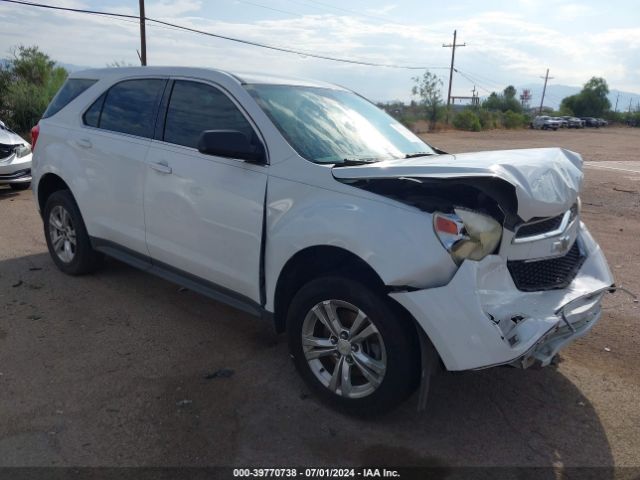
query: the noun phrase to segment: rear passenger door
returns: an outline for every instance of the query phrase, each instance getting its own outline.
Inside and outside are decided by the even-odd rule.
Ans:
[[[113,85],[96,100],[83,115],[83,126],[71,132],[70,145],[83,168],[75,174],[82,180],[78,182],[78,202],[89,233],[97,243],[112,242],[147,256],[144,225],[143,192],[146,170],[145,160],[153,132],[159,105],[167,80],[162,78],[125,79]]]
[[[267,166],[248,163],[242,160],[201,154],[196,148],[199,135],[205,130],[238,130],[257,140],[256,131],[241,109],[228,94],[212,84],[191,80],[175,79],[169,86],[162,104],[166,104],[166,118],[148,152],[144,202],[147,246],[153,260],[206,281],[206,287],[235,292],[245,299],[260,303],[260,258],[262,234],[263,205],[267,180]]]

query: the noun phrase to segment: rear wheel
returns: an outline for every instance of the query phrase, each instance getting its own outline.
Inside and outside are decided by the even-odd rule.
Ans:
[[[20,191],[29,189],[30,185],[31,185],[30,182],[25,182],[27,183],[12,183],[10,184],[10,188],[15,191]]]
[[[93,250],[81,214],[71,193],[67,190],[55,191],[47,200],[43,213],[45,237],[50,254],[59,269],[70,275],[81,275],[95,270],[101,263],[103,257],[100,253]]]
[[[413,325],[391,306],[383,296],[355,280],[339,277],[326,277],[311,281],[300,289],[290,305],[287,325],[290,350],[297,368],[308,385],[325,401],[331,405],[355,414],[369,415],[388,411],[404,400],[417,385],[419,366],[417,338]]]

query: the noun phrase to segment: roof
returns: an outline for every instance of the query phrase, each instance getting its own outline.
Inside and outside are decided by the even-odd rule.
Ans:
[[[190,76],[215,78],[217,76],[223,76],[234,79],[239,83],[244,84],[261,84],[303,86],[337,89],[343,89],[342,87],[321,81],[276,75],[266,73],[232,72],[212,68],[169,66],[147,66],[145,67],[123,67],[92,69],[74,72],[69,76],[72,78],[84,78],[88,77],[101,79],[110,77],[152,75]]]

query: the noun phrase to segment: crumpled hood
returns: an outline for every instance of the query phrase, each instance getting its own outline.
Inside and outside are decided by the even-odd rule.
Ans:
[[[568,209],[575,203],[582,184],[583,177],[581,156],[574,152],[559,148],[529,149],[491,151],[419,157],[411,159],[388,160],[369,165],[342,167],[333,167],[332,172],[335,179],[348,180],[378,179],[387,178],[440,178],[445,179],[483,177],[495,177],[500,178],[514,185],[518,201],[518,215],[526,221],[534,217],[544,217],[556,215]]]
[[[0,126],[0,144],[9,145],[27,144],[27,142],[18,135],[9,130],[6,129]]]

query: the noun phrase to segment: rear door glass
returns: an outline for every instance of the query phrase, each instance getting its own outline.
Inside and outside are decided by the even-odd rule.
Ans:
[[[123,81],[110,88],[105,99],[99,119],[99,128],[138,136],[152,138],[158,106],[166,81],[165,79],[137,79]],[[92,112],[93,118],[96,116]]]

